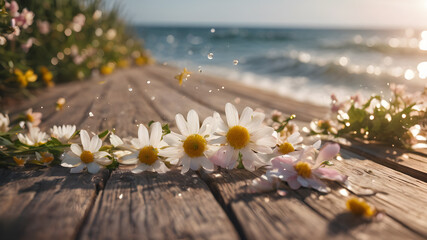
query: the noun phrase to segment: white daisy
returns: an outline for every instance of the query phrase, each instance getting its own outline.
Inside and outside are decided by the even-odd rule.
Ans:
[[[276,144],[276,140],[273,136],[274,129],[264,125],[262,123],[265,117],[264,113],[254,112],[251,108],[247,107],[243,110],[239,120],[238,112],[234,105],[227,103],[225,109],[227,124],[225,124],[219,114],[215,112],[214,117],[218,125],[217,133],[221,136],[214,142],[224,145],[224,147],[214,155],[211,159],[215,164],[228,169],[232,169],[236,166],[239,156],[239,152],[242,156],[242,162],[245,168],[249,170],[253,170],[257,167],[268,164],[266,161],[261,159],[259,154],[268,154],[272,153],[272,149]]]
[[[48,136],[45,132],[41,132],[39,128],[38,127],[34,127],[30,124],[28,124],[29,132],[25,135],[24,135],[21,133],[20,132],[17,136],[20,142],[27,145],[32,146],[38,146],[44,144],[48,141]]]
[[[53,137],[54,137],[64,144],[68,143],[68,142],[75,132],[76,130],[76,126],[74,125],[68,125],[56,126],[57,125],[53,126],[54,127],[50,129],[51,135]]]
[[[82,148],[79,144],[71,144],[71,151],[67,153],[62,156],[62,166],[67,167],[73,167],[70,171],[72,173],[78,173],[82,172],[86,167],[90,173],[94,174],[98,172],[102,168],[112,163],[112,160],[108,158],[109,154],[104,151],[99,151],[102,145],[102,142],[97,135],[93,136],[91,140],[88,133],[84,130],[81,130],[80,133]]]
[[[214,165],[208,158],[214,154],[219,147],[212,145],[212,141],[216,138],[213,134],[216,128],[215,120],[211,117],[209,117],[204,120],[201,127],[200,126],[198,114],[195,110],[189,110],[187,117],[187,122],[181,114],[177,114],[175,118],[177,126],[181,134],[173,133],[164,136],[164,141],[170,146],[164,150],[163,153],[167,160],[173,164],[181,164],[182,168],[181,173],[185,173],[190,169],[197,170],[201,167],[208,171],[214,171]]]
[[[297,150],[301,149],[301,144],[303,140],[303,139],[299,132],[296,132],[286,138],[278,137],[277,140],[277,145],[275,149],[274,147],[273,154],[276,156],[289,154]]]
[[[138,138],[131,139],[131,153],[127,155],[122,157],[121,162],[125,164],[137,164],[137,167],[132,170],[133,173],[140,173],[144,171],[149,171],[163,173],[168,171],[168,169],[164,163],[160,158],[162,154],[162,147],[167,144],[161,140],[162,136],[162,128],[160,122],[156,122],[151,125],[150,129],[151,131],[149,136],[147,128],[141,124],[138,129]],[[120,146],[124,145],[123,141],[115,135],[111,135],[110,141],[113,145]]]
[[[4,116],[1,112],[0,114],[0,132],[7,132],[9,130],[9,126],[10,122],[9,117],[6,113]]]

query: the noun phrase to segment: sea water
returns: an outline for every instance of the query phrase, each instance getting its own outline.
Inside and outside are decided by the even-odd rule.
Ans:
[[[367,97],[373,94],[387,95],[390,83],[405,84],[409,91],[422,91],[427,82],[427,31],[410,29],[390,30],[356,30],[334,29],[267,29],[263,28],[161,27],[137,27],[137,33],[145,40],[145,46],[159,62],[181,68],[185,67],[192,72],[199,72],[219,76],[275,91],[288,97],[321,105],[328,105],[330,101],[330,94],[335,93],[341,100],[358,93]]]

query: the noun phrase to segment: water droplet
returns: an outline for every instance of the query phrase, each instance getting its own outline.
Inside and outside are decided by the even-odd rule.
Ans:
[[[341,194],[343,196],[348,197],[349,196],[349,192],[345,189],[343,188],[338,191],[340,195]]]
[[[208,59],[212,60],[214,55],[213,53],[209,53],[207,56]]]
[[[223,86],[220,88],[225,89],[225,87]]]
[[[269,198],[265,197],[264,200],[264,202],[268,202],[267,203],[271,200]]]
[[[234,61],[233,59],[233,64],[236,65],[238,65],[239,62],[236,58]]]
[[[211,28],[210,31],[211,33],[215,33],[216,29],[215,31],[215,28]]]
[[[43,109],[45,107],[41,106],[40,108]]]
[[[152,82],[149,80],[145,82],[148,84],[150,84]]]
[[[277,189],[277,193],[278,195],[284,197],[282,196],[286,196],[287,192],[284,190],[279,189],[278,191]]]
[[[91,112],[89,112],[89,117],[93,117],[95,115]]]
[[[182,193],[178,193],[177,195],[178,197],[182,197]]]
[[[96,97],[97,101],[99,98],[100,97]]]
[[[157,98],[154,96],[153,96],[151,97],[151,101],[153,101]]]
[[[202,70],[201,68],[203,67],[199,66],[198,65],[198,70],[201,74]]]
[[[216,178],[222,177],[222,175],[217,173],[212,175]]]
[[[238,97],[234,99],[235,104],[239,104],[241,100],[239,97]]]
[[[209,90],[209,93],[213,92],[211,91],[213,90]]]
[[[118,198],[121,199],[123,198],[123,194],[120,194]]]
[[[131,88],[128,89],[130,93],[131,92],[134,90]]]

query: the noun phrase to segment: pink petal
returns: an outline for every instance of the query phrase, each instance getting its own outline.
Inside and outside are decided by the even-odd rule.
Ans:
[[[282,168],[288,169],[293,168],[293,161],[294,163],[293,157],[284,155],[285,156],[279,156],[272,159],[271,161],[273,168],[275,168],[284,169]]]
[[[269,180],[265,175],[260,178],[254,179],[252,182],[252,186],[251,184],[250,189],[254,192],[266,192],[271,191],[275,189],[275,184],[271,179]]]
[[[314,178],[308,178],[306,179],[310,187],[311,187],[316,190],[320,192],[322,192],[326,193],[330,191],[330,190],[325,183],[324,184],[321,180]]]
[[[339,144],[335,143],[329,143],[325,144],[319,152],[319,153],[316,159],[316,164],[320,164],[325,161],[329,160],[336,156],[340,151],[340,147]]]
[[[344,182],[347,180],[348,176],[341,174],[337,171],[335,169],[327,168],[324,167],[322,168],[313,169],[312,172],[313,174],[321,179],[326,179],[334,181],[343,182]]]
[[[222,147],[214,154],[209,158],[210,161],[216,165],[221,167],[226,168],[229,166],[233,156],[234,151],[233,150],[233,149],[227,146],[223,146],[225,147]]]
[[[293,176],[295,177],[292,177],[288,179],[287,180],[288,185],[292,188],[290,189],[294,189],[295,190],[300,188],[301,186],[301,185],[297,180],[297,176]]]

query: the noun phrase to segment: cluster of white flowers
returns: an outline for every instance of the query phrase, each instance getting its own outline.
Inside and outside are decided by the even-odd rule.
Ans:
[[[238,167],[252,171],[259,167],[269,166],[267,173],[261,178],[254,181],[253,188],[258,191],[273,189],[279,180],[286,181],[292,188],[311,187],[324,192],[329,189],[319,179],[327,179],[337,181],[345,181],[346,177],[331,169],[325,167],[324,162],[333,158],[339,151],[339,144],[329,144],[319,151],[320,145],[320,140],[309,146],[302,145],[303,139],[296,127],[286,128],[278,132],[271,127],[264,124],[265,114],[246,107],[240,115],[234,105],[227,103],[225,107],[225,121],[217,112],[203,120],[201,126],[198,114],[195,110],[190,110],[186,118],[178,113],[175,118],[179,133],[173,132],[163,132],[162,125],[158,122],[151,123],[149,129],[141,124],[138,128],[137,138],[121,138],[112,132],[109,137],[110,145],[103,145],[103,139],[108,133],[90,136],[86,130],[76,131],[76,126],[69,125],[53,126],[50,130],[50,135],[40,130],[36,125],[40,122],[41,114],[27,111],[25,116],[27,133],[17,133],[17,138],[23,146],[33,148],[46,146],[47,143],[59,146],[66,151],[60,157],[62,166],[71,168],[71,173],[79,173],[85,170],[93,174],[113,163],[137,165],[131,172],[138,173],[146,171],[165,173],[173,166],[181,166],[181,174],[187,173],[189,169],[196,170],[203,169],[208,172],[214,171],[216,167],[231,169]],[[38,162],[48,166],[54,158],[49,151],[35,151],[34,155]],[[0,114],[0,128],[2,132],[9,130],[9,116]],[[30,157],[22,157],[14,156],[14,161],[22,167]],[[80,141],[73,138],[79,133]]]

